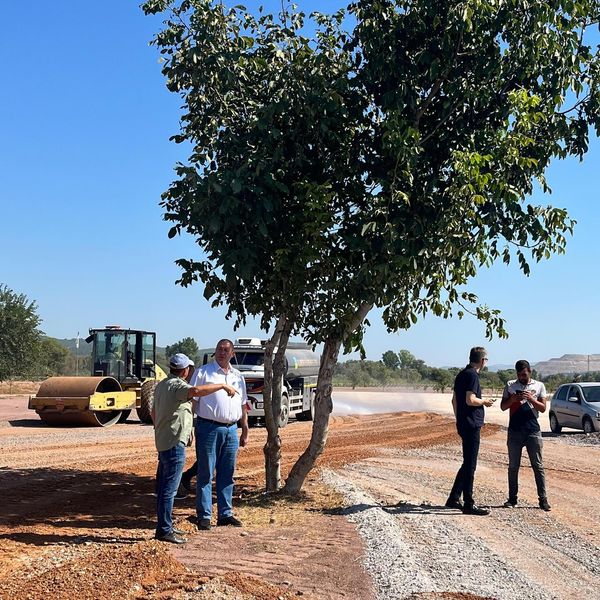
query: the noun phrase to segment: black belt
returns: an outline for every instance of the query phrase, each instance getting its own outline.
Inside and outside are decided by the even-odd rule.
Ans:
[[[236,422],[238,421],[230,422],[221,422],[209,419],[204,418],[199,416],[197,416],[197,420],[210,423],[219,426],[231,426],[238,423]]]

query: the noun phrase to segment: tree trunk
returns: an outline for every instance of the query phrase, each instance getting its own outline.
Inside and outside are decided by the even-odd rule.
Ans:
[[[332,397],[332,381],[334,368],[337,362],[341,345],[349,335],[359,327],[372,307],[370,304],[362,304],[355,317],[349,325],[343,336],[329,336],[326,340],[320,364],[315,398],[313,428],[309,445],[294,465],[286,481],[284,492],[294,495],[300,492],[306,477],[314,466],[317,459],[322,453],[326,444],[328,433],[329,417],[333,408]]]
[[[291,325],[285,317],[280,317],[274,333],[265,346],[263,405],[265,413],[265,420],[267,431],[267,440],[263,449],[265,460],[265,483],[267,492],[273,492],[279,489],[281,481],[281,439],[279,435],[279,416],[281,409],[281,404],[283,377],[285,366],[285,353],[290,333]],[[276,347],[278,351],[273,355]]]

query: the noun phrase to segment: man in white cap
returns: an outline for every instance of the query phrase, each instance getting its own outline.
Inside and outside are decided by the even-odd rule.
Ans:
[[[185,543],[185,539],[180,537],[181,533],[173,528],[172,514],[174,499],[180,482],[185,460],[185,448],[191,437],[193,423],[191,402],[193,398],[222,391],[229,397],[236,395],[236,390],[225,383],[221,383],[191,386],[186,380],[189,375],[191,360],[184,354],[178,353],[171,357],[169,362],[170,370],[169,376],[157,384],[154,393],[153,415],[156,447],[159,454],[159,472],[157,498],[157,516],[158,522],[155,535],[156,539],[178,544]]]

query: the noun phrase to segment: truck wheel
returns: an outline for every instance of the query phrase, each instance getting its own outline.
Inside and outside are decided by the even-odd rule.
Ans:
[[[256,417],[250,417],[249,415],[248,420],[248,426],[251,427],[256,427],[258,423],[258,418]]]
[[[279,417],[278,426],[281,428],[285,427],[288,423],[289,419],[289,399],[287,395],[282,395],[281,404],[281,409]]]
[[[589,417],[585,417],[583,420],[583,432],[587,434],[592,433],[595,431],[593,423]]]
[[[151,416],[154,400],[154,390],[157,384],[156,380],[152,379],[144,382],[141,389],[140,407],[136,409],[138,417],[142,423],[152,424],[152,416]]]
[[[555,414],[551,413],[549,417],[549,421],[551,430],[554,433],[558,434],[562,431],[562,427],[559,423]]]

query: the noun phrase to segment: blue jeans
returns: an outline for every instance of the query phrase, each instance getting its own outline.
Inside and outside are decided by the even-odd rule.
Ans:
[[[185,463],[185,446],[182,441],[169,450],[159,452],[158,486],[157,495],[157,513],[158,523],[156,531],[156,535],[160,537],[171,533],[173,529],[172,516],[174,501],[175,496],[178,488]]]
[[[235,462],[239,445],[237,430],[237,424],[223,425],[196,419],[195,432],[197,461],[198,465],[196,488],[196,509],[198,519],[210,519],[212,512],[212,486],[213,474],[216,468],[216,489],[218,518],[231,517],[233,513],[232,499],[233,495]]]
[[[473,492],[474,478],[480,444],[480,428],[457,427],[457,429],[462,441],[463,462],[456,476],[449,498],[458,502],[462,494],[465,506],[470,507],[474,505]]]
[[[509,490],[509,501],[516,503],[518,496],[518,477],[520,466],[523,447],[526,447],[534,474],[539,500],[546,498],[545,474],[542,457],[543,442],[541,432],[529,432],[515,431],[509,429],[508,434],[507,441],[509,461],[508,476]]]

